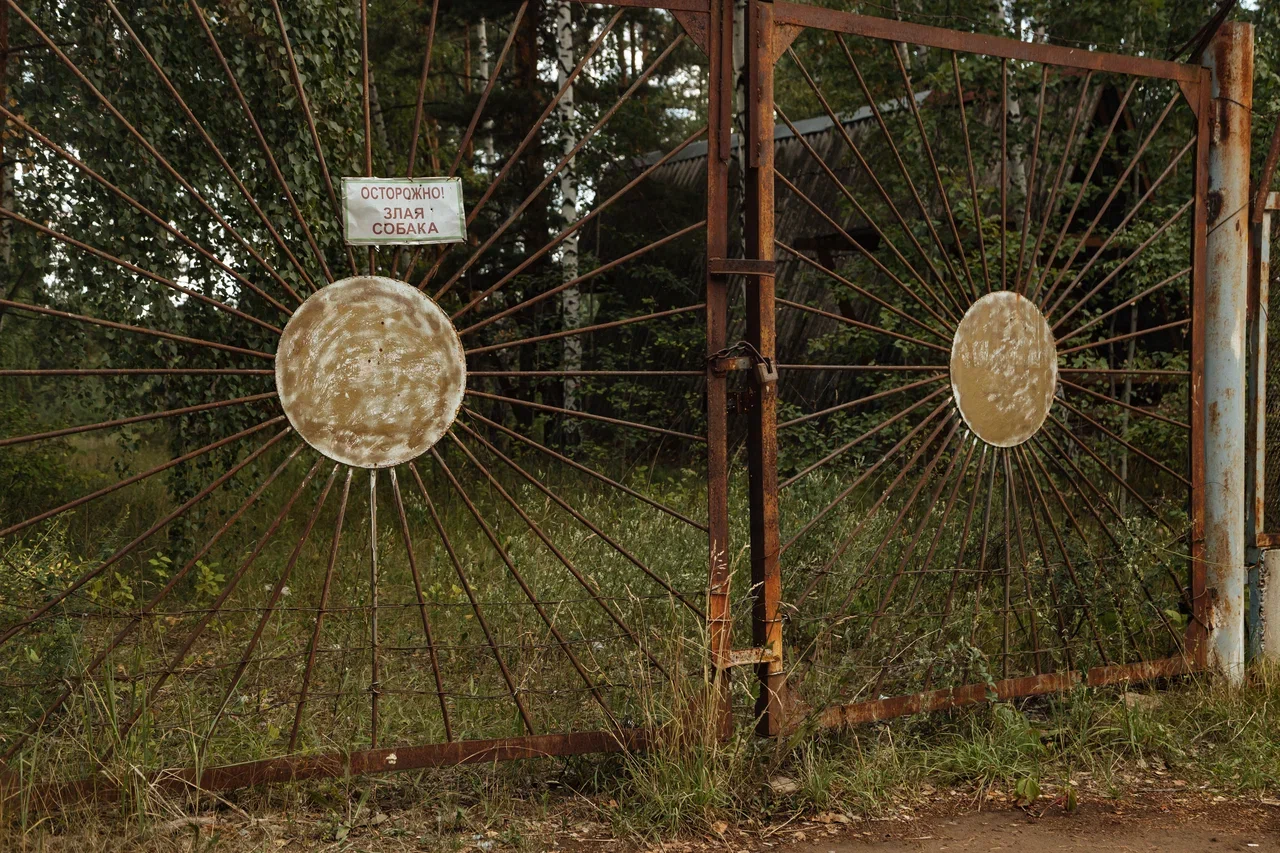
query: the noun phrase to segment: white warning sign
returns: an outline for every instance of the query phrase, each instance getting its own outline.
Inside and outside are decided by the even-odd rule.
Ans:
[[[381,178],[343,177],[342,184],[345,235],[348,245],[389,245],[462,242],[466,240],[461,178]]]

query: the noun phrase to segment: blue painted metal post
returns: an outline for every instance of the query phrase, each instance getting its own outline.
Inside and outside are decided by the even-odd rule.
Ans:
[[[1250,139],[1253,65],[1253,25],[1234,21],[1224,25],[1211,42],[1202,60],[1212,73],[1210,129],[1208,212],[1204,382],[1205,418],[1205,547],[1208,630],[1208,664],[1234,684],[1243,678],[1245,657],[1244,628],[1246,605],[1245,531],[1246,315],[1248,284]]]

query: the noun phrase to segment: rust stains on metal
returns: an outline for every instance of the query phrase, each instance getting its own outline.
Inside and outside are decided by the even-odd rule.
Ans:
[[[276,360],[276,380],[282,406],[292,425],[311,446],[335,461],[361,468],[384,468],[410,461],[430,449],[446,432],[460,408],[466,384],[465,356],[457,333],[444,312],[429,297],[408,284],[377,276],[360,276],[336,282],[309,297],[285,326]]]
[[[1008,291],[997,291],[983,296],[970,307],[957,327],[951,351],[950,366],[953,395],[966,424],[986,443],[999,447],[1012,447],[1027,441],[1042,425],[1053,403],[1057,382],[1057,353],[1053,335],[1040,309],[1030,300],[1020,294]]]

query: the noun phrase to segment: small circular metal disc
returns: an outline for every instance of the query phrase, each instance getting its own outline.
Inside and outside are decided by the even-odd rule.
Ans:
[[[391,467],[413,460],[433,446],[450,427],[461,405],[466,383],[465,353],[451,321],[435,302],[412,286],[384,277],[362,276],[340,280],[312,294],[287,322],[276,355],[275,374],[279,397],[288,420],[308,444],[334,461],[366,469]]]
[[[1050,327],[1038,307],[1022,295],[1007,291],[996,291],[981,297],[970,307],[956,329],[950,360],[950,375],[954,399],[967,425],[987,444],[999,447],[1014,447],[1028,440],[1040,429],[1052,406],[1057,384],[1057,350]]]

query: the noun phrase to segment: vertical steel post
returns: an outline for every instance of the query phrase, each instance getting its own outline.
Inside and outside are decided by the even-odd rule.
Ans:
[[[1248,544],[1254,547],[1248,561],[1257,565],[1250,572],[1250,652],[1253,659],[1280,661],[1280,550],[1259,550],[1258,536],[1273,532],[1266,530],[1266,426],[1268,399],[1268,346],[1270,252],[1272,211],[1280,209],[1280,193],[1268,193],[1269,176],[1264,178],[1255,201],[1263,201],[1254,210],[1254,240],[1250,327],[1252,364],[1250,372],[1250,425],[1252,486],[1249,497],[1250,524]],[[1274,137],[1280,141],[1280,127]],[[1272,152],[1278,150],[1273,139]]]
[[[731,154],[733,86],[733,23],[732,0],[711,0],[708,30],[709,75],[707,186],[707,210],[706,375],[709,559],[708,601],[707,606],[709,652],[714,676],[714,696],[709,699],[719,705],[715,710],[722,733],[728,734],[730,722],[729,686],[732,628],[729,595],[731,581],[728,560],[728,488],[727,377],[713,359],[727,344],[729,276],[713,270],[712,259],[726,258],[729,244],[729,163]]]
[[[756,274],[746,277],[746,337],[769,367],[776,366],[774,243],[773,3],[768,0],[747,0],[745,28],[746,55],[745,202],[745,258],[759,262]],[[748,448],[751,570],[753,598],[753,646],[763,650],[765,659],[756,665],[760,685],[756,704],[757,732],[766,737],[781,732],[783,699],[782,625],[779,616],[781,585],[779,562],[777,450],[777,372],[769,379],[764,372],[756,376],[756,403],[748,425]]]
[[[1248,315],[1248,360],[1246,404],[1247,408],[1246,455],[1246,560],[1248,567],[1248,608],[1246,620],[1246,659],[1251,661],[1262,654],[1261,619],[1261,585],[1262,557],[1257,540],[1265,521],[1266,429],[1267,310],[1269,295],[1271,214],[1264,207],[1262,211],[1256,209],[1252,215]]]
[[[1245,447],[1245,360],[1248,271],[1250,135],[1252,101],[1253,33],[1251,24],[1234,22],[1225,24],[1208,47],[1202,62],[1211,70],[1210,135],[1207,206],[1204,387],[1205,473],[1205,559],[1209,666],[1236,683],[1243,677],[1245,596],[1244,501]]]

